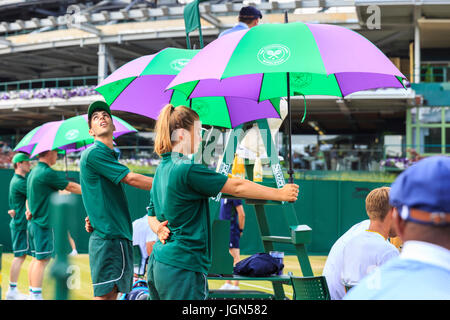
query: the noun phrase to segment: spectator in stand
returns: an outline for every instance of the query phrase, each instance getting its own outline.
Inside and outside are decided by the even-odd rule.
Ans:
[[[12,168],[12,159],[15,154],[12,150],[10,146],[5,142],[4,141],[0,141],[0,167],[7,168]]]

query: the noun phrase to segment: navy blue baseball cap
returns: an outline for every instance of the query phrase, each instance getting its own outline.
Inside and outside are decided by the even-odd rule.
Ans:
[[[391,205],[397,207],[402,219],[427,224],[450,224],[450,157],[446,156],[432,156],[419,161],[400,174],[391,186],[390,195],[390,201]]]
[[[256,19],[258,18],[262,19],[262,15],[260,11],[254,7],[252,6],[248,6],[246,7],[242,7],[239,13],[239,17],[248,18],[252,18]]]

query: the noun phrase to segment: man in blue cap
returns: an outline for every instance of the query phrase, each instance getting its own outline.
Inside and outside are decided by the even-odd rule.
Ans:
[[[390,203],[398,209],[394,218],[397,232],[404,244],[400,256],[391,260],[363,279],[359,285],[351,289],[344,298],[350,300],[361,300],[374,299],[389,300],[393,299],[416,300],[430,299],[437,300],[450,300],[450,164],[450,157],[444,156],[434,156],[421,160],[403,172],[393,183],[390,192]]]
[[[237,24],[232,28],[225,30],[219,34],[219,37],[237,31],[248,29],[253,27],[259,24],[260,19],[262,19],[262,15],[260,11],[254,7],[252,6],[245,6],[247,7],[242,7],[240,11],[238,21],[239,19],[239,23]]]

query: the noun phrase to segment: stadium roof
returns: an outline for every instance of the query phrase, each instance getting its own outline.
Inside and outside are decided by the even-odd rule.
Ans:
[[[450,0],[423,0],[419,1],[413,0],[355,0],[356,13],[360,24],[367,23],[370,17],[374,14],[374,10],[379,10],[380,22],[381,29],[370,29],[366,28],[359,32],[376,44],[386,55],[408,56],[408,50],[410,42],[414,41],[414,28],[416,21],[418,22],[421,36],[421,48],[435,48],[450,47],[450,41],[448,35],[450,31]]]

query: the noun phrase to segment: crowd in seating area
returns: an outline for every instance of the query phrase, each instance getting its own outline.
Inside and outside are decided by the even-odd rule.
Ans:
[[[41,88],[37,89],[21,90],[0,92],[0,100],[26,99],[37,99],[58,98],[67,99],[73,97],[79,96],[83,96],[98,95],[99,93],[95,91],[95,86],[82,86],[68,89],[64,88]]]
[[[0,140],[0,168],[12,168],[11,160],[15,153],[9,145],[5,142]]]

